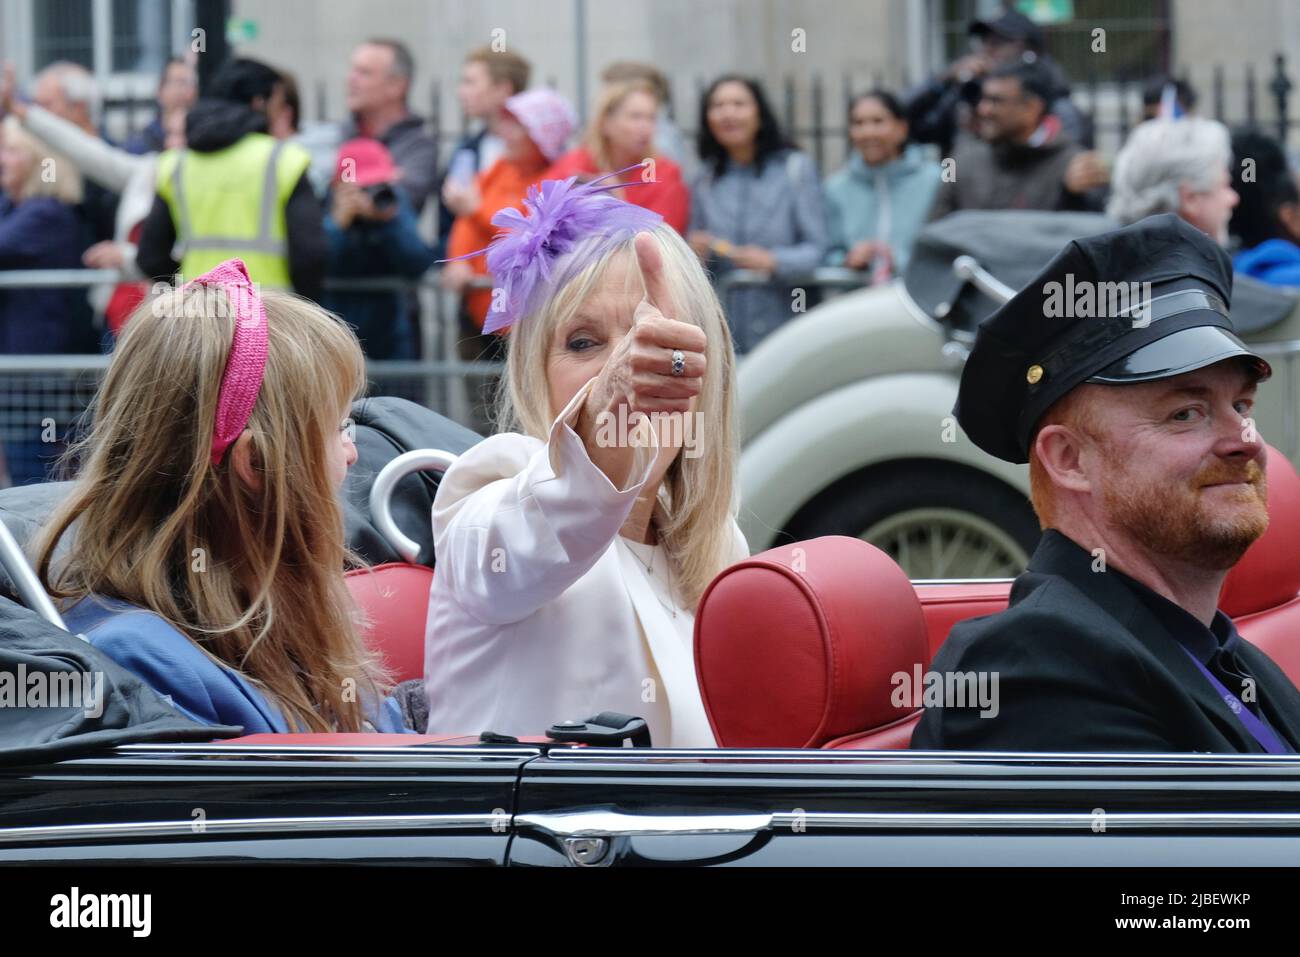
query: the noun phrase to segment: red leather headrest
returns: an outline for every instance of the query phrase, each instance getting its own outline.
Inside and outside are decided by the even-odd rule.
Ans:
[[[872,730],[899,720],[906,713],[891,705],[891,675],[929,666],[927,630],[915,592],[904,572],[885,554],[860,539],[835,536],[801,542],[763,552],[726,569],[710,584],[699,604],[695,624],[695,653],[698,682],[717,743],[724,747],[816,747],[847,734]]]
[[[1285,456],[1273,447],[1267,446],[1267,465],[1269,526],[1265,534],[1252,545],[1226,578],[1218,606],[1233,618],[1275,607],[1295,598],[1300,591],[1300,477]]]
[[[386,563],[377,566],[349,571],[345,577],[354,599],[367,613],[369,624],[365,636],[368,647],[383,656],[394,681],[398,682],[423,677],[425,629],[433,570],[426,566],[401,563]]]

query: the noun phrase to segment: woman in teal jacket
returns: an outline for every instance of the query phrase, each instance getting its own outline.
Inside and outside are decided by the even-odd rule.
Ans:
[[[827,179],[824,186],[831,246],[826,263],[870,270],[873,283],[886,280],[904,271],[916,238],[927,217],[940,181],[940,168],[919,144],[908,144],[908,126],[902,106],[893,95],[880,89],[857,96],[849,107],[849,135],[854,149],[844,167]]]

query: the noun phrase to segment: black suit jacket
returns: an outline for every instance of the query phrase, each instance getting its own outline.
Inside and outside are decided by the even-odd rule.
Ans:
[[[1231,712],[1161,620],[1115,572],[1092,572],[1093,556],[1062,533],[1046,530],[1026,572],[1014,582],[1007,611],[958,623],[934,659],[931,672],[988,672],[998,675],[996,716],[981,717],[979,707],[926,708],[910,743],[913,749],[1040,751],[1264,753],[1263,749]],[[1259,706],[1274,730],[1300,752],[1300,692],[1276,664],[1250,642],[1242,641],[1238,656],[1255,679]]]

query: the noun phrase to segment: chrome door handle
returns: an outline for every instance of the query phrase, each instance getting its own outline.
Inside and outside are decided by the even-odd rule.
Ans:
[[[626,836],[731,834],[753,834],[773,828],[773,813],[750,813],[699,815],[644,815],[605,810],[590,810],[565,813],[517,814],[514,819],[516,827],[531,827],[561,838],[576,838]]]

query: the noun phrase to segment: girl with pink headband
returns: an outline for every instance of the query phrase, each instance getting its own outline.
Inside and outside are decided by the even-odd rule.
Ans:
[[[433,531],[437,563],[427,620],[425,677],[430,709],[429,733],[479,731],[537,735],[556,722],[612,710],[646,717],[655,744],[678,747],[715,744],[693,670],[693,616],[700,594],[718,571],[749,553],[735,519],[734,354],[721,307],[698,261],[679,234],[655,213],[615,198],[598,179],[581,186],[573,179],[545,181],[530,190],[523,212],[507,207],[492,222],[505,229],[487,249],[487,264],[496,286],[486,329],[510,328],[498,418],[506,430],[472,447],[445,473],[434,502]]]
[[[343,571],[348,560],[338,489],[356,457],[348,426],[351,401],[365,388],[364,358],[355,336],[344,323],[305,300],[277,291],[258,292],[242,262],[234,259],[140,307],[126,325],[92,406],[93,426],[71,454],[81,468],[72,490],[50,518],[37,545],[37,570],[51,596],[67,606],[64,621],[199,722],[243,725],[246,732],[405,730],[378,661],[364,647]],[[66,557],[55,558],[56,547],[70,527],[72,542]]]

